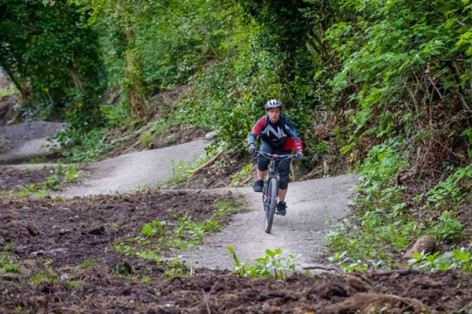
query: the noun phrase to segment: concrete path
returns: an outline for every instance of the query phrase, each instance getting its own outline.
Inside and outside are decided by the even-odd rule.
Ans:
[[[233,261],[227,250],[228,245],[233,247],[240,261],[246,261],[253,262],[256,258],[265,256],[265,250],[281,248],[284,253],[294,254],[302,267],[319,263],[327,230],[347,214],[349,201],[356,180],[356,176],[346,175],[334,177],[300,182],[294,182],[289,185],[289,191],[286,199],[288,207],[286,216],[275,216],[271,234],[265,233],[261,194],[253,192],[251,188],[228,189],[236,193],[241,193],[248,203],[248,212],[235,215],[232,223],[221,232],[206,238],[204,244],[194,251],[181,253],[183,259],[196,266],[214,269],[232,269],[234,265]]]
[[[0,137],[5,139],[5,145],[0,155],[0,164],[16,163],[32,158],[45,156],[50,153],[54,143],[48,141],[49,137],[54,135],[63,130],[64,126],[62,123],[38,121],[31,121],[9,126],[0,126]]]
[[[161,182],[167,180],[173,176],[173,169],[181,163],[188,164],[195,161],[204,155],[206,142],[203,140],[198,140],[186,143],[167,147],[160,149],[136,152],[94,163],[91,166],[92,176],[86,179],[84,183],[70,188],[56,195],[65,197],[117,193],[123,193],[146,187],[154,187]]]

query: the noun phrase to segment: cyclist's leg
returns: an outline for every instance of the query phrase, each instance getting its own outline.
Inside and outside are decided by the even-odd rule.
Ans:
[[[279,201],[277,209],[280,214],[285,215],[286,209],[286,205],[285,200],[288,189],[289,178],[290,168],[290,161],[288,160],[289,161],[284,161],[280,162],[279,167],[279,182],[278,201]],[[285,154],[288,152],[282,152],[281,153]]]
[[[279,188],[278,195],[278,200],[284,202],[287,194],[288,188],[288,187],[285,189],[283,189]]]
[[[264,180],[267,174],[268,166],[270,161],[262,156],[258,156],[257,165],[257,179],[260,180]],[[272,147],[267,143],[263,141],[261,142],[260,151],[262,152],[272,154],[274,151]]]
[[[279,192],[278,197],[279,195],[279,201],[284,201],[287,193],[288,185],[289,181],[290,165],[291,164],[290,160],[283,160],[285,161],[280,161],[278,166],[279,174]],[[277,152],[277,153],[284,154],[291,153],[286,151]]]

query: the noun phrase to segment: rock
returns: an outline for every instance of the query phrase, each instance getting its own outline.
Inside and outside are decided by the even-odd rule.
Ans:
[[[61,229],[59,232],[59,236],[60,234],[61,236],[71,232],[71,230],[69,229],[63,229],[65,228]]]
[[[206,134],[205,133],[205,138],[206,140],[210,140],[214,138],[217,134],[217,132],[215,131],[211,131],[213,132],[210,132]]]
[[[68,249],[66,248],[57,248],[46,251],[44,250],[35,251],[30,254],[31,257],[44,256],[54,256],[58,254],[66,254],[68,253]]]
[[[413,257],[413,253],[416,252],[427,254],[434,252],[436,248],[436,241],[434,237],[428,236],[421,236],[415,243],[412,248],[409,249],[404,255],[402,259],[410,259]]]
[[[89,233],[89,234],[94,235],[101,235],[105,234],[105,227],[103,226],[101,226],[90,230]]]
[[[32,236],[36,236],[39,235],[40,232],[38,228],[35,226],[31,224],[26,225],[25,227],[30,235]]]

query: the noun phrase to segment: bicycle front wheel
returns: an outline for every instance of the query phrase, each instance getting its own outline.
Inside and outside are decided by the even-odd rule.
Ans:
[[[266,233],[270,233],[272,227],[274,215],[276,208],[277,204],[278,188],[278,184],[277,179],[273,177],[273,178],[268,179],[270,180],[265,184],[268,184],[267,190],[265,212],[265,231]]]

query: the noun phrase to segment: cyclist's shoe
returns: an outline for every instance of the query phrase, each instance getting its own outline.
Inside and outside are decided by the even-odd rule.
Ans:
[[[254,182],[253,188],[255,192],[262,192],[263,188],[263,180],[258,180]]]
[[[285,216],[286,214],[286,209],[287,207],[285,202],[281,201],[277,204],[277,208],[276,213],[278,215]]]

